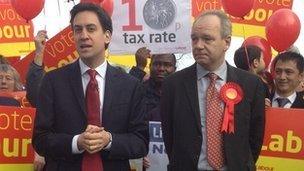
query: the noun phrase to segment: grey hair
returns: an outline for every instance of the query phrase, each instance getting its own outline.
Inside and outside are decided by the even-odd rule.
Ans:
[[[23,86],[20,80],[20,76],[16,69],[10,65],[8,64],[0,64],[0,72],[4,72],[6,73],[10,71],[12,72],[15,84],[14,87],[14,91],[19,91],[23,90]]]
[[[200,19],[206,16],[213,15],[213,16],[217,16],[220,20],[221,27],[220,28],[221,37],[224,38],[230,37],[232,34],[232,26],[231,22],[226,14],[221,10],[207,10],[203,12],[195,19],[193,25]]]

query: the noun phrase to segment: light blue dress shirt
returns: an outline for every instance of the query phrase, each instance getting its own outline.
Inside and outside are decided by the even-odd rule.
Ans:
[[[202,131],[202,145],[200,155],[199,157],[198,168],[199,171],[208,170],[213,170],[211,166],[209,164],[207,160],[207,149],[206,128],[206,91],[210,83],[210,81],[207,75],[210,71],[208,71],[201,66],[201,65],[197,64],[197,80],[199,107],[201,121]],[[217,80],[215,85],[217,90],[220,91],[220,88],[226,83],[227,79],[227,65],[225,61],[224,62],[217,70],[213,71],[212,72],[216,74],[219,78]],[[226,166],[225,166],[220,170],[226,170]],[[224,107],[224,103],[222,103],[221,105],[222,109]]]

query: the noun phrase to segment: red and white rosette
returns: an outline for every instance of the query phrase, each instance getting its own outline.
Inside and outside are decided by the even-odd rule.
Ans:
[[[234,105],[239,103],[243,98],[243,91],[239,85],[233,82],[228,82],[221,88],[220,93],[220,95],[222,99],[225,103],[225,107],[224,116],[223,120],[222,127],[221,131],[223,132],[234,133]]]

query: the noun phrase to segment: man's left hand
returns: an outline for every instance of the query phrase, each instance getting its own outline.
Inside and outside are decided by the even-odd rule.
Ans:
[[[110,140],[110,133],[106,131],[102,128],[92,125],[91,126],[89,125],[84,136],[84,140],[85,144],[90,148],[86,149],[90,154],[95,153],[102,150],[105,147],[109,144]]]

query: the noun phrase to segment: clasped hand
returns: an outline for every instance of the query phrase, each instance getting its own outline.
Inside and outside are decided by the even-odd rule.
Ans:
[[[106,131],[105,131],[103,127],[99,127],[94,125],[88,125],[85,131],[81,134],[80,135],[77,142],[78,148],[80,150],[84,150],[92,154],[98,152],[108,145],[110,141],[110,133]]]

